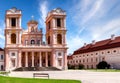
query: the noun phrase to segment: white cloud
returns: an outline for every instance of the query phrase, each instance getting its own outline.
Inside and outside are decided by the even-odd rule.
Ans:
[[[39,21],[42,27],[45,27],[45,21],[48,11],[48,2],[45,0],[43,2],[39,2],[39,10],[40,16]]]
[[[87,11],[89,7],[93,2],[93,0],[81,0],[81,2],[77,3],[81,5],[77,7],[81,7],[81,12],[83,12]]]
[[[74,12],[70,12],[71,14],[71,18],[73,21],[75,25],[76,26],[78,26],[74,29],[78,29],[75,31],[77,31],[73,36],[68,38],[68,45],[70,49],[69,50],[70,54],[73,50],[74,51],[82,46],[84,42],[82,41],[89,42],[93,40],[97,40],[97,41],[99,40],[108,38],[112,34],[118,35],[120,31],[120,18],[117,18],[116,20],[115,16],[109,17],[110,12],[113,13],[115,12],[113,12],[115,9],[113,11],[114,5],[115,7],[117,2],[118,4],[118,0],[114,1],[115,0],[108,1],[110,0],[82,0],[78,2],[77,2],[75,6],[71,7],[71,9],[70,10]],[[89,34],[90,38],[88,38],[87,34],[88,36]],[[82,34],[84,33],[85,35]],[[88,41],[85,41],[86,40]]]
[[[67,39],[68,47],[69,45],[68,54],[73,52],[73,51],[77,49],[81,46],[83,45],[83,40],[77,35],[75,36],[71,36]]]
[[[83,24],[84,24],[90,20],[93,19],[92,17],[96,16],[97,13],[101,8],[103,1],[104,0],[98,0],[95,2],[94,3],[90,10],[89,11],[87,10],[89,12],[84,12],[83,21],[82,20]]]
[[[4,28],[5,26],[4,21],[0,20],[0,47],[4,47],[5,39],[4,32]]]
[[[93,39],[100,40],[98,39],[103,39],[107,36],[110,36],[111,34],[115,34],[119,32],[120,32],[120,18],[116,18],[118,19],[114,19],[109,21],[102,25],[93,26],[91,30],[91,34],[93,37]]]

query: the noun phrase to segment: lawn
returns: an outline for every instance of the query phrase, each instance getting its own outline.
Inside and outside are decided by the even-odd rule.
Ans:
[[[8,77],[0,76],[0,83],[82,83],[80,81],[74,80],[63,80],[49,79],[45,79],[31,78],[22,78]]]
[[[101,72],[120,72],[120,70],[114,69],[91,69],[89,70],[88,68],[88,71]]]

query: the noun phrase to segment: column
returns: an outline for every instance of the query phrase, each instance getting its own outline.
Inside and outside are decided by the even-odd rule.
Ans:
[[[21,51],[19,51],[19,59],[18,57],[19,64],[18,62],[19,66],[17,67],[22,67],[21,63],[21,59],[22,55],[21,56]]]
[[[32,67],[34,67],[34,52],[32,52]]]
[[[13,26],[11,24],[11,17],[9,20],[9,27]]]
[[[46,58],[45,62],[45,66],[48,67],[48,52],[45,52],[45,58]]]
[[[55,24],[55,19],[52,19],[52,27],[55,28],[56,27]]]
[[[64,18],[64,26],[66,29],[66,18]]]
[[[42,63],[41,56],[41,52],[39,52],[39,67],[42,67]]]
[[[28,52],[25,52],[25,60],[26,58],[25,63],[25,67],[28,67]]]
[[[19,19],[19,26],[21,29],[21,16]]]
[[[66,70],[67,68],[67,51],[65,49],[64,56],[64,67],[63,65],[64,68],[62,69]]]

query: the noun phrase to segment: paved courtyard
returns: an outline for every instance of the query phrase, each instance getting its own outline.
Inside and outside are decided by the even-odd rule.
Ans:
[[[49,73],[50,77],[50,79],[70,79],[81,80],[82,82],[83,83],[120,83],[120,72],[96,72],[81,70],[67,70],[65,71],[35,71],[35,72],[44,73]],[[32,72],[28,71],[30,72],[11,72],[10,76],[15,77],[20,77],[29,78],[33,78],[33,72],[34,74],[33,70]]]

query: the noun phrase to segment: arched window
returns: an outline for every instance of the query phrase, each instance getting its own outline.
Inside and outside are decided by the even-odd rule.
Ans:
[[[33,40],[31,40],[31,45],[34,45],[35,43],[35,41]]]
[[[48,36],[48,44],[50,44],[50,36]]]
[[[34,32],[34,27],[31,27],[31,32]]]
[[[58,44],[62,44],[62,36],[63,35],[59,34],[57,36],[57,42]]]
[[[16,34],[14,33],[12,34],[11,35],[11,42],[12,44],[16,44]]]

